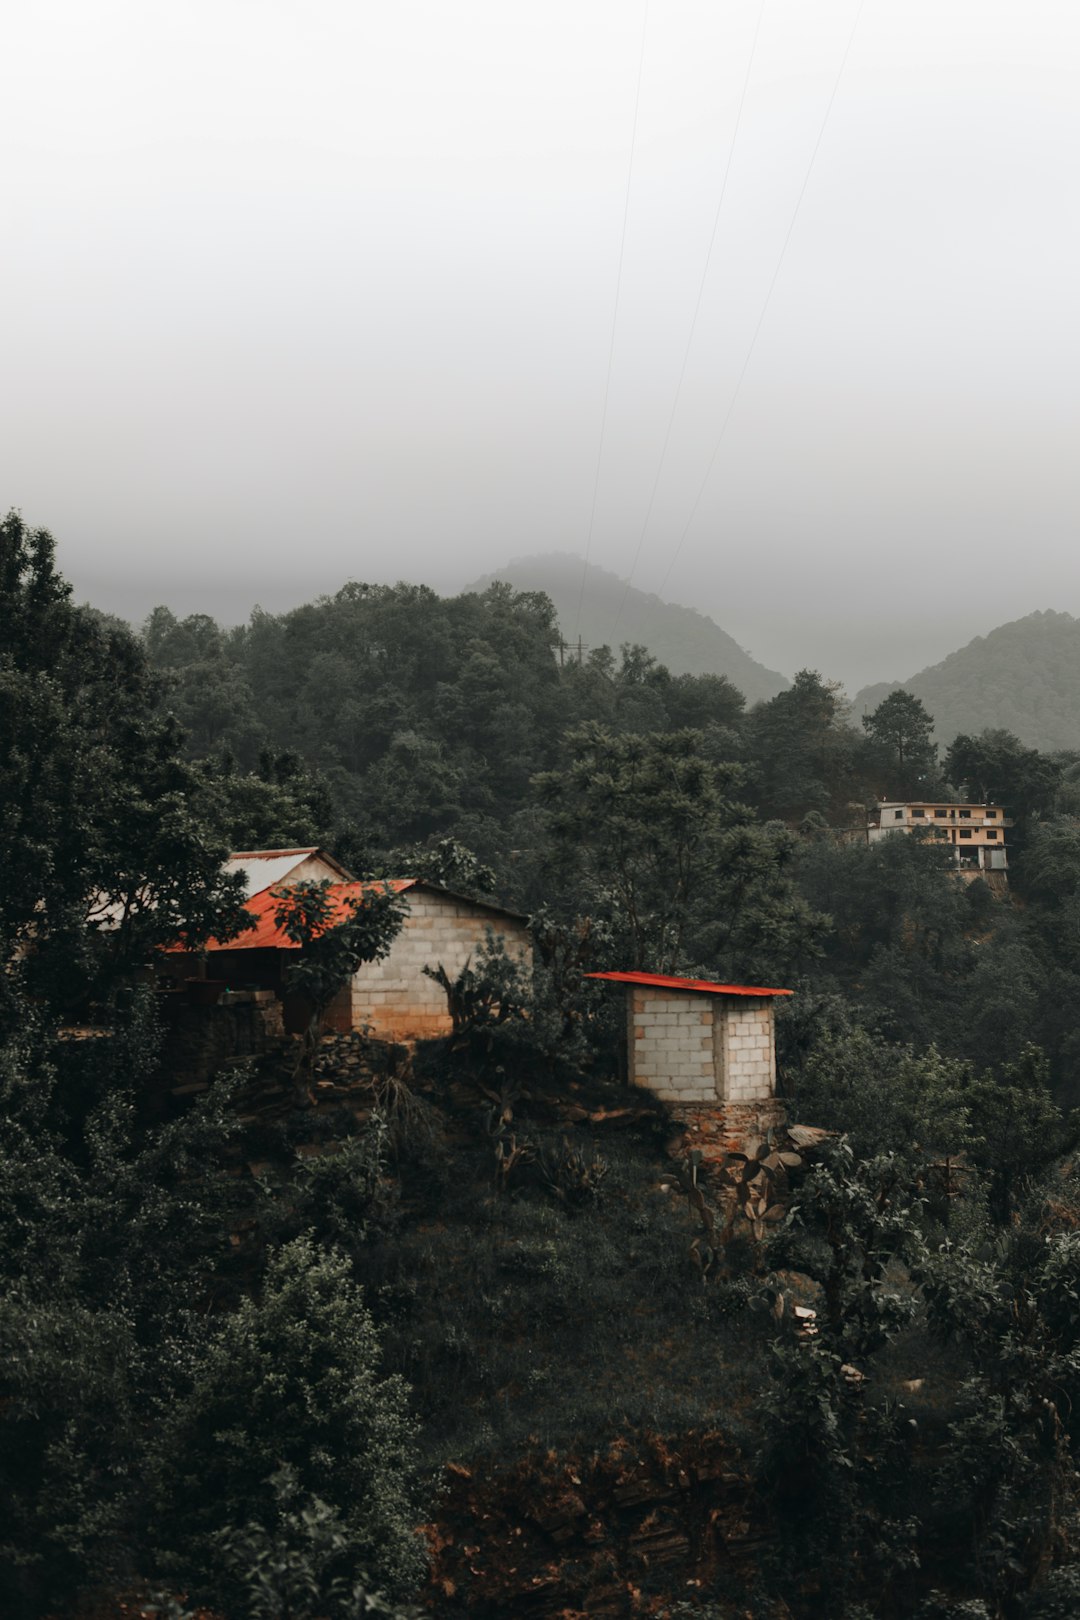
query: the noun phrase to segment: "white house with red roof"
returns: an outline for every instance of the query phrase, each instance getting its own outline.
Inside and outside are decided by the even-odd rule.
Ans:
[[[369,1026],[377,1037],[393,1040],[427,1038],[448,1033],[452,1027],[444,990],[422,970],[442,965],[453,980],[490,934],[502,937],[509,953],[532,965],[531,940],[526,917],[492,903],[474,900],[422,879],[388,879],[388,887],[405,897],[407,909],[401,930],[383,961],[364,964],[327,1010],[324,1027],[340,1033]],[[383,886],[381,879],[358,882],[325,850],[310,848],[240,852],[229,857],[227,870],[244,872],[248,894],[246,908],[255,926],[229,941],[208,941],[203,959],[177,950],[168,954],[171,977],[204,976],[225,990],[272,989],[283,999],[286,1028],[298,1031],[306,1027],[308,1010],[285,992],[285,972],[297,948],[277,923],[275,891],[301,883],[329,881],[329,899],[343,910],[346,901]]]

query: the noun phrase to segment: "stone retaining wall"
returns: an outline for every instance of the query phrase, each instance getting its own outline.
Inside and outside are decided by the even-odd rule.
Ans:
[[[721,1165],[729,1153],[743,1152],[747,1143],[755,1138],[766,1139],[770,1130],[777,1133],[785,1129],[787,1122],[787,1107],[781,1099],[773,1098],[765,1102],[720,1104],[695,1106],[680,1105],[673,1110],[677,1122],[686,1132],[685,1149],[699,1150],[705,1163]]]
[[[162,1052],[162,1068],[171,1086],[199,1085],[209,1080],[216,1071],[231,1060],[261,1055],[275,1048],[283,1035],[282,1006],[272,990],[228,994],[213,1005],[193,1005],[182,994],[170,993],[158,998],[165,1030]]]

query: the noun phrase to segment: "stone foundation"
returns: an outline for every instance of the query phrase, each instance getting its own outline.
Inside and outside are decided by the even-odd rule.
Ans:
[[[321,1036],[314,1068],[316,1081],[341,1077],[347,1082],[365,1078],[375,1078],[404,1070],[408,1062],[408,1048],[404,1045],[372,1039],[360,1032],[344,1033],[325,1033]]]
[[[787,1120],[786,1105],[781,1099],[773,1098],[759,1102],[700,1105],[678,1104],[673,1109],[674,1118],[684,1132],[682,1152],[699,1151],[705,1164],[721,1164],[730,1153],[744,1152],[747,1141],[766,1138],[770,1130],[777,1132],[785,1130]]]

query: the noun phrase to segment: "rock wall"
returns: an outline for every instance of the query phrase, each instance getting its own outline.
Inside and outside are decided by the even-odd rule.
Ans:
[[[451,1462],[433,1523],[425,1527],[432,1560],[428,1604],[441,1617],[468,1616],[472,1620],[509,1620],[510,1615],[542,1620],[623,1620],[673,1612],[659,1600],[661,1592],[684,1594],[689,1609],[719,1582],[750,1588],[767,1532],[742,1457],[722,1434],[686,1435],[675,1441],[635,1439],[615,1442],[608,1453],[566,1459],[542,1450],[508,1467],[471,1469]]]
[[[684,1129],[684,1150],[698,1150],[707,1164],[723,1164],[728,1154],[744,1152],[747,1143],[755,1139],[765,1139],[770,1131],[782,1132],[788,1122],[785,1102],[774,1097],[762,1102],[741,1103],[735,1102],[693,1106],[680,1105],[674,1111],[677,1122]]]
[[[272,990],[230,993],[213,1005],[194,1005],[182,994],[168,993],[158,999],[166,1032],[162,1056],[164,1073],[174,1091],[189,1087],[202,1089],[216,1071],[233,1060],[259,1056],[273,1049],[283,1036],[282,1005]]]

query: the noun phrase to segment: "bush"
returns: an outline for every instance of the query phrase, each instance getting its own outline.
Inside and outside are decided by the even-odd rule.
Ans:
[[[379,1377],[379,1341],[365,1302],[342,1254],[320,1252],[306,1236],[289,1243],[271,1258],[260,1299],[246,1299],[193,1356],[185,1387],[163,1417],[158,1459],[158,1524],[163,1567],[180,1575],[195,1590],[205,1589],[206,1571],[229,1584],[220,1531],[256,1525],[271,1536],[280,1510],[270,1479],[283,1463],[294,1471],[297,1490],[336,1513],[344,1541],[343,1560],[349,1575],[401,1591],[423,1574],[423,1549],[413,1529],[421,1516],[413,1464],[413,1425],[407,1410],[407,1387],[398,1377]]]

